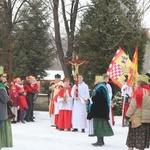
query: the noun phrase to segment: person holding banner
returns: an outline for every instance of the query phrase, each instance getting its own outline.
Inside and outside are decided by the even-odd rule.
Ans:
[[[129,127],[126,144],[128,146],[129,150],[133,150],[135,148],[140,150],[144,150],[145,148],[149,148],[150,142],[150,87],[148,84],[148,77],[145,75],[140,75],[139,79],[137,82],[137,89],[134,91],[133,96],[131,99],[131,101],[129,107],[125,116],[126,120],[130,121],[129,122]]]
[[[128,126],[127,122],[125,122],[124,118],[126,113],[129,106],[129,102],[131,97],[132,92],[132,88],[131,87],[127,85],[128,76],[125,76],[126,79],[124,80],[124,84],[121,89],[122,103],[122,127],[127,126]]]

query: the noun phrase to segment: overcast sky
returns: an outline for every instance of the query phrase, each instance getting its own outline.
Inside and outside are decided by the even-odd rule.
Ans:
[[[145,29],[146,26],[146,28],[150,28],[150,8],[146,10],[143,14],[143,18],[142,25]],[[147,7],[148,8],[148,7],[150,4],[150,0],[137,0],[139,5],[139,8],[142,9],[142,7],[144,11]],[[81,5],[86,5],[86,4],[91,2],[91,0],[80,0]],[[68,2],[69,4],[71,0],[65,0],[66,5]]]

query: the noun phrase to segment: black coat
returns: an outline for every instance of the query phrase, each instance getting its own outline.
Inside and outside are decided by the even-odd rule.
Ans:
[[[95,96],[92,97],[93,104],[91,106],[91,110],[88,115],[87,118],[87,119],[98,118],[102,118],[109,119],[109,107],[107,102],[105,93],[101,90],[100,90],[96,92]]]

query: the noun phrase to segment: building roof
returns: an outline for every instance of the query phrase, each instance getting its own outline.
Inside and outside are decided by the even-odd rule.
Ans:
[[[43,80],[55,80],[55,75],[57,74],[61,75],[61,80],[65,79],[64,78],[64,72],[61,70],[45,70],[47,74],[47,76],[43,77]]]

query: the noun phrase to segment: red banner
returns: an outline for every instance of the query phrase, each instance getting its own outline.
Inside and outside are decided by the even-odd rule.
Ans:
[[[121,47],[119,47],[112,60],[107,71],[107,73],[114,84],[115,84],[120,88],[121,88],[123,84],[125,79],[124,75],[128,75],[129,69],[131,65],[131,60],[130,60],[128,55],[125,53]]]

